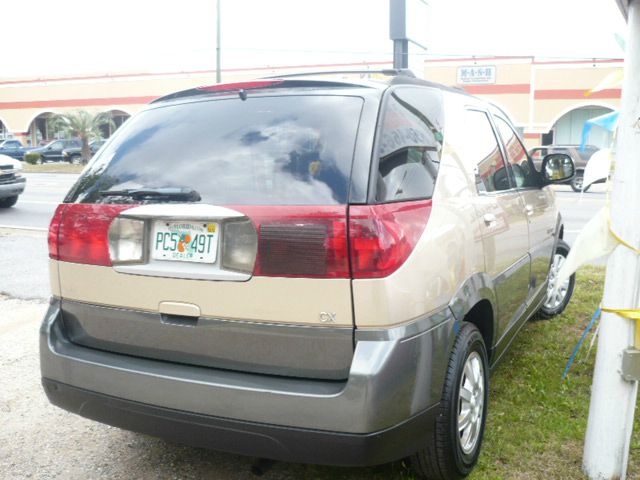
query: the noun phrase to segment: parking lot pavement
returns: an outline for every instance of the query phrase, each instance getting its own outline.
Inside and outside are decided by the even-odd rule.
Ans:
[[[403,468],[398,464],[366,469],[333,468],[278,462],[264,465],[256,463],[255,459],[168,443],[162,440],[122,430],[87,420],[50,405],[41,387],[38,358],[38,330],[47,306],[46,301],[29,301],[0,296],[0,479],[14,480],[31,479],[46,480],[51,479],[72,480],[99,479],[120,480],[143,479],[196,479],[241,480],[258,478],[252,471],[260,466],[265,471],[261,478],[266,480],[333,479],[358,480],[387,479]]]

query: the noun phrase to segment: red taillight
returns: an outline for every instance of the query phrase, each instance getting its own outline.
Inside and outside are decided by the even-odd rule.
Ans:
[[[255,224],[258,234],[258,248],[254,271],[254,275],[261,276],[299,277],[310,278],[350,278],[347,243],[346,206],[324,206],[320,207],[300,206],[259,206],[255,207],[235,206],[230,207],[247,215]]]
[[[386,277],[396,271],[409,257],[426,226],[431,209],[431,200],[350,207],[349,218],[352,275],[354,279]]]
[[[114,218],[122,211],[132,208],[134,205],[73,204],[64,204],[59,206],[52,220],[49,232],[49,245],[50,257],[61,261],[85,264],[108,266],[112,265],[109,253],[108,232],[109,227]]]
[[[232,91],[247,90],[273,87],[282,83],[283,83],[283,80],[266,80],[264,81],[253,81],[230,83],[199,87],[196,89],[201,90],[215,92]]]
[[[258,249],[254,273],[258,276],[273,276],[319,278],[378,278],[387,276],[396,271],[409,257],[426,226],[431,208],[431,200],[349,207],[348,228],[346,207],[310,207],[292,206],[270,207],[232,207],[248,216],[254,223],[258,232]]]
[[[68,206],[65,204],[60,204],[56,209],[54,214],[51,220],[48,233],[48,244],[49,254],[50,258],[58,260],[59,258],[58,238],[61,220],[65,209]]]

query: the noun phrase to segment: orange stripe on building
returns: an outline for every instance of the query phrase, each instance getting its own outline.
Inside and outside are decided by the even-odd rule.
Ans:
[[[486,85],[464,85],[462,89],[468,93],[476,95],[483,94],[530,94],[531,89],[529,84],[488,84]]]
[[[534,94],[535,99],[546,100],[566,100],[589,99],[617,99],[621,97],[621,89],[607,89],[597,92],[595,92],[587,96],[584,94],[589,91],[586,89],[564,89],[542,90],[536,90]]]
[[[541,135],[536,133],[524,133],[524,138],[527,139],[539,140]]]
[[[157,96],[141,96],[139,97],[126,97],[104,98],[73,99],[57,100],[26,101],[6,102],[0,102],[0,109],[4,109],[8,110],[15,109],[42,108],[101,106],[125,105],[138,104],[146,104],[160,97]]]

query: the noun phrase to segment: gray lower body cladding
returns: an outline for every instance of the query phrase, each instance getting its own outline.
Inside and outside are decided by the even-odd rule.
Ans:
[[[341,381],[296,378],[248,373],[168,362],[103,351],[75,344],[69,340],[62,318],[60,300],[53,300],[43,322],[40,334],[41,371],[46,392],[53,403],[72,412],[123,428],[168,438],[185,443],[243,454],[284,460],[347,465],[365,465],[385,462],[400,458],[417,449],[430,430],[440,397],[451,345],[455,334],[453,317],[448,309],[437,315],[426,317],[408,326],[374,331],[356,331],[356,344],[348,379]]]

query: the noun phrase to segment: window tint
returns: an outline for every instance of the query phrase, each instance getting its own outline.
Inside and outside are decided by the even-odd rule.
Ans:
[[[162,106],[145,111],[126,122],[79,180],[67,200],[85,203],[136,202],[128,198],[105,195],[106,190],[186,188],[197,191],[202,202],[218,205],[323,205],[346,204],[348,197],[351,167],[363,98],[339,96],[294,96],[262,97],[250,95],[245,101],[236,96],[219,99]]]
[[[428,198],[432,196],[437,175],[443,138],[443,115],[440,94],[432,90],[416,88],[398,88],[391,92],[386,103],[378,141],[378,171],[376,187],[376,202],[384,202],[423,198]]]
[[[527,153],[516,134],[507,122],[501,118],[496,116],[495,121],[507,152],[508,160],[511,165],[516,186],[519,188],[536,187],[540,186],[539,177],[533,166],[527,157]]]
[[[491,192],[511,189],[509,173],[494,132],[486,113],[480,111],[468,110],[465,115],[464,127],[466,140],[465,144],[465,156],[477,166],[476,175],[476,182],[478,191]]]

